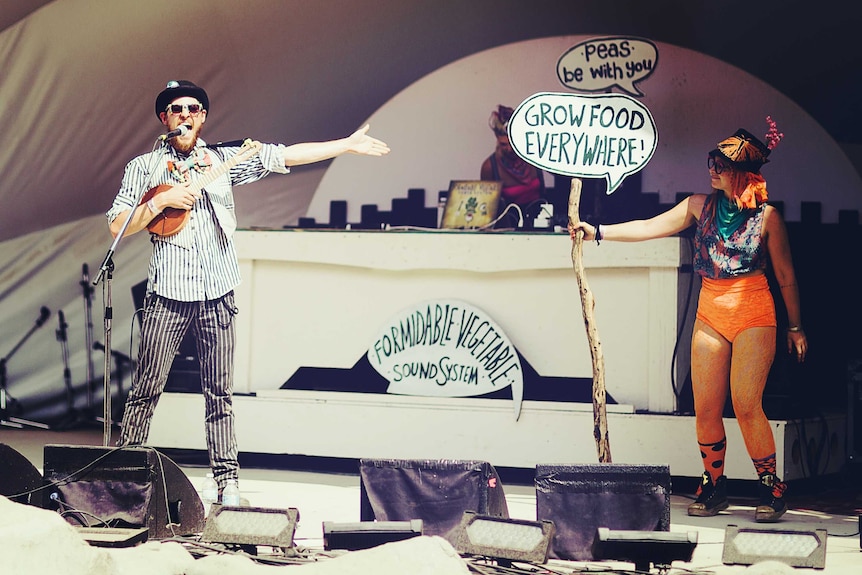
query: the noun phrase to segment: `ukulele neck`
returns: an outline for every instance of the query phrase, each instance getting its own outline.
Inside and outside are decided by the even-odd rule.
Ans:
[[[205,187],[226,173],[245,159],[244,154],[237,154],[216,167],[211,167],[200,177],[190,183],[189,188],[199,192]]]

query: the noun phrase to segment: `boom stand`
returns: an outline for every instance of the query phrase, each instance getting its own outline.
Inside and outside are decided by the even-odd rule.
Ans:
[[[21,428],[26,425],[43,429],[49,429],[48,425],[11,416],[6,416],[9,405],[17,402],[7,393],[7,362],[39,327],[43,325],[50,315],[50,310],[43,306],[40,311],[40,315],[36,322],[6,356],[0,359],[0,425],[4,425],[19,428]]]
[[[111,340],[112,318],[113,311],[112,307],[111,282],[114,268],[113,257],[117,247],[124,236],[137,207],[147,190],[146,183],[140,191],[125,220],[109,248],[97,275],[92,284],[97,286],[104,276],[107,280],[103,286],[103,298],[105,303],[104,316],[104,344],[105,348],[104,361],[104,392],[103,413],[104,423],[103,446],[109,446],[111,439],[111,388],[110,384],[111,370]],[[163,155],[152,153],[150,163],[148,167],[148,176],[145,181],[149,182],[149,176],[153,174],[155,164]]]
[[[112,310],[111,291],[111,284],[114,266],[112,259],[113,249],[110,249],[97,277],[94,281],[94,286],[103,275],[107,278],[103,286],[103,298],[105,302],[104,327],[105,347],[107,351],[111,349]],[[110,383],[111,371],[111,354],[107,352],[104,355],[104,385],[103,408],[103,446],[109,446],[111,439],[112,412],[111,403],[111,387]],[[122,237],[125,226],[114,243]],[[134,211],[134,209],[130,211],[130,216]]]

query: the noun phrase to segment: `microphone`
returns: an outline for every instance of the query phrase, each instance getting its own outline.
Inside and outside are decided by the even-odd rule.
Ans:
[[[82,281],[78,283],[82,286],[84,298],[89,302],[91,296],[94,290],[94,289],[90,284],[89,268],[87,263],[83,263],[82,268]]]
[[[179,136],[183,136],[188,133],[189,129],[190,131],[192,127],[186,124],[182,124],[175,129],[158,137],[163,141],[171,139]]]
[[[39,327],[44,324],[46,320],[50,317],[51,312],[46,306],[42,306],[40,310],[40,317],[36,321],[36,326]]]
[[[58,341],[67,341],[67,333],[66,329],[68,325],[65,320],[64,314],[62,310],[58,310],[58,329],[56,333]]]

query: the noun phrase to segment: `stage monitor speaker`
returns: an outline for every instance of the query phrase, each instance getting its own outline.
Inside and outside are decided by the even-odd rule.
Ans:
[[[458,527],[465,511],[474,511],[480,514],[508,518],[508,510],[502,485],[494,467],[489,462],[465,460],[410,460],[388,459],[360,459],[360,521],[408,521],[416,519],[422,520],[424,534],[448,537],[452,531]]]
[[[150,539],[161,539],[202,532],[205,524],[204,504],[185,475],[170,458],[150,447],[134,446],[118,448],[94,446],[46,445],[44,449],[44,481],[52,486],[47,490],[44,507],[57,510],[72,524],[93,527],[148,527]]]
[[[653,566],[664,572],[668,571],[674,561],[690,561],[698,541],[698,535],[696,531],[674,533],[657,531],[615,531],[605,528],[599,528],[594,538],[593,553],[594,559],[631,562],[635,564],[635,571],[639,573],[648,573]]]
[[[670,531],[670,505],[671,483],[669,466],[612,464],[556,465],[537,465],[535,478],[537,519],[553,521],[556,528],[551,554],[552,558],[581,561],[594,559],[592,547],[597,529],[601,527],[613,530],[644,531]]]
[[[325,521],[322,523],[324,550],[346,550],[351,551],[367,549],[387,543],[401,541],[423,535],[423,523],[420,519],[406,521],[367,521],[355,523],[345,523]]]
[[[0,494],[16,502],[41,506],[42,495],[39,489],[42,485],[42,475],[23,455],[8,445],[0,443]]]

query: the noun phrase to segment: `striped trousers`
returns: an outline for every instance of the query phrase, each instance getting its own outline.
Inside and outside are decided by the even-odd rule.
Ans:
[[[139,445],[146,442],[152,417],[160,396],[163,391],[176,353],[187,331],[191,329],[195,337],[201,372],[201,384],[205,405],[205,429],[210,465],[219,487],[223,488],[228,479],[238,479],[238,450],[232,404],[235,327],[233,319],[237,312],[233,291],[218,299],[200,302],[182,302],[150,294],[141,317],[141,336],[136,374],[126,401],[118,446]]]

